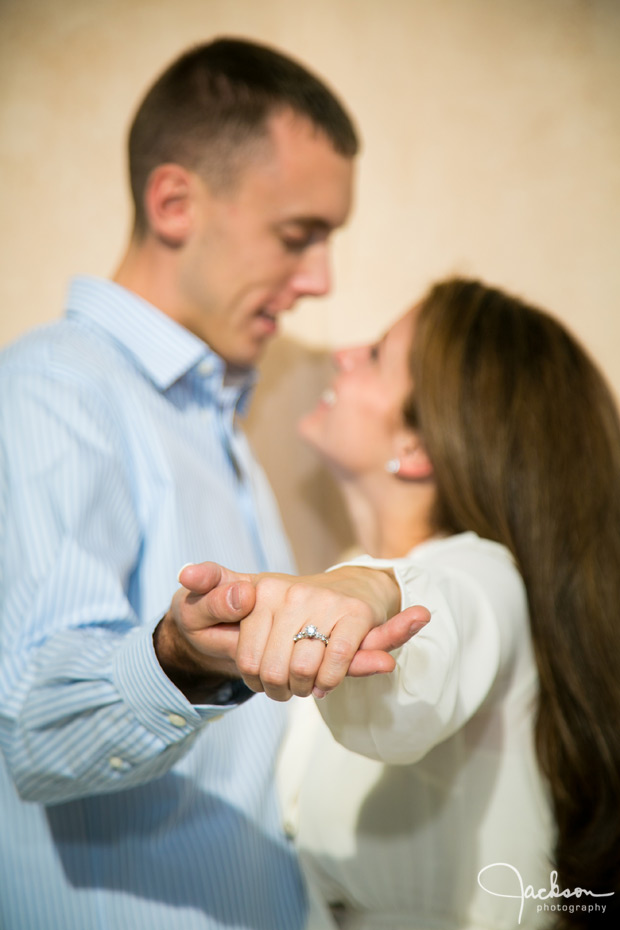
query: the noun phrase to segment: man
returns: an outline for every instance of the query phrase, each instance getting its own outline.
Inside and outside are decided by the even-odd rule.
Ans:
[[[284,705],[250,693],[223,654],[194,650],[169,605],[181,564],[205,558],[245,571],[292,571],[292,560],[269,487],[235,422],[251,393],[254,366],[283,313],[303,295],[321,296],[329,290],[328,240],[349,214],[357,139],[351,121],[331,92],[305,69],[274,51],[244,41],[222,40],[191,50],[170,66],[142,100],[130,131],[129,162],[136,217],[131,240],[113,281],[76,278],[69,294],[66,319],[26,336],[4,353],[0,383],[3,593],[0,710],[2,826],[0,924],[6,930],[141,930],[233,928],[296,930],[304,924],[304,893],[296,861],[281,831],[273,784],[273,766],[284,724]],[[247,612],[252,593],[233,586],[191,603],[201,625],[237,618]]]

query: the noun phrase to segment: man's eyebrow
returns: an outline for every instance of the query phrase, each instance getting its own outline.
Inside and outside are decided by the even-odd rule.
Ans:
[[[322,217],[308,217],[302,216],[300,217],[290,217],[282,220],[277,224],[281,227],[290,226],[302,227],[305,231],[330,233],[333,229],[333,225]]]

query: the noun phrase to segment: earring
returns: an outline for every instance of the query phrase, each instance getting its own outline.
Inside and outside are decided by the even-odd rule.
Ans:
[[[391,474],[397,475],[400,470],[400,460],[396,458],[387,461],[384,466],[386,471]]]

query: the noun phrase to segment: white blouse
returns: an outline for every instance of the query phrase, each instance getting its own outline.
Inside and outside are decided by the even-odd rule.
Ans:
[[[429,624],[397,653],[397,667],[393,674],[348,680],[320,702],[297,700],[290,735],[281,759],[280,776],[286,831],[295,837],[308,878],[313,905],[308,930],[324,930],[337,926],[320,900],[345,904],[344,927],[351,930],[527,930],[543,927],[557,901],[526,893],[550,888],[551,815],[534,754],[532,723],[538,683],[531,646],[525,588],[509,551],[497,544],[467,533],[418,545],[405,559],[386,561],[363,557],[351,563],[393,568],[402,591],[402,607],[423,603],[432,612]]]

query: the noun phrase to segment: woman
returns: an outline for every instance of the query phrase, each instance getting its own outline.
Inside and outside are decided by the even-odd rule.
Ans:
[[[620,601],[620,427],[614,403],[597,369],[571,336],[549,316],[479,282],[455,279],[439,284],[376,345],[337,354],[338,377],[300,429],[338,475],[367,558],[354,567],[340,569],[353,594],[372,566],[393,588],[373,592],[391,613],[396,581],[405,605],[423,603],[431,610],[431,622],[397,653],[395,674],[345,682],[317,704],[338,744],[321,724],[313,744],[299,721],[294,728],[288,762],[287,812],[312,878],[347,929],[386,930],[617,926],[620,885],[620,653],[617,618]],[[291,692],[321,696],[334,686],[332,646],[342,622],[322,611],[322,588],[261,578],[256,588],[256,609],[242,625],[237,661],[249,685],[284,700]],[[291,672],[247,658],[252,634],[272,657],[282,650]],[[307,761],[304,779],[290,790],[290,770],[302,768]],[[326,911],[315,926],[334,926]]]

